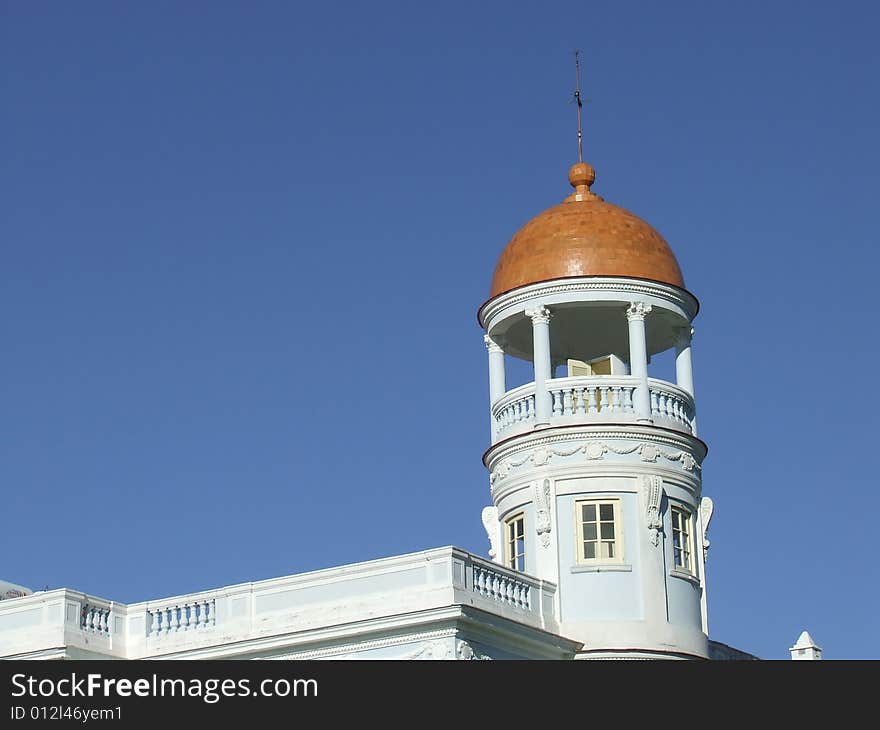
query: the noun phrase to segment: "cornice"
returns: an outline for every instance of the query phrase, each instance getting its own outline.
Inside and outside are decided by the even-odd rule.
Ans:
[[[545,282],[525,285],[503,293],[484,302],[477,311],[477,318],[480,325],[484,330],[488,321],[499,311],[507,307],[519,305],[539,297],[545,297],[563,293],[576,292],[609,291],[624,294],[622,301],[634,295],[649,295],[668,302],[684,310],[692,321],[699,311],[699,303],[695,296],[684,289],[646,279],[603,277],[574,277],[556,279]]]

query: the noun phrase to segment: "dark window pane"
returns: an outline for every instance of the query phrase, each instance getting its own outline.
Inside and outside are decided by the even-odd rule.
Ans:
[[[583,536],[584,540],[597,540],[597,527],[596,523],[588,523],[583,526]]]
[[[602,539],[613,540],[615,536],[614,531],[614,523],[601,523],[601,535]]]
[[[614,508],[612,504],[600,504],[600,518],[603,520],[613,520],[614,516]]]
[[[587,504],[582,506],[583,522],[596,521],[596,508],[595,504]]]
[[[584,559],[592,559],[596,557],[595,551],[596,545],[594,542],[584,542],[583,546],[584,554]]]

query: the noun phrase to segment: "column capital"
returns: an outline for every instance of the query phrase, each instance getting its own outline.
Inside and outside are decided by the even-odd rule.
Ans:
[[[652,306],[642,302],[631,302],[630,305],[626,311],[626,314],[628,321],[638,320],[643,321],[648,313],[652,312]]]
[[[533,324],[548,324],[551,317],[551,312],[546,306],[542,305],[530,310],[525,310],[525,314],[532,320]]]
[[[491,353],[503,353],[503,349],[500,338],[494,338],[487,334],[485,334],[483,338],[488,351]]]

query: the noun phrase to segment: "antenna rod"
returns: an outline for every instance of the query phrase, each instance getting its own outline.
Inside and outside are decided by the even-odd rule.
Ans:
[[[576,89],[574,93],[574,99],[577,104],[577,120],[578,128],[577,132],[578,140],[578,162],[583,163],[582,126],[582,103],[580,91],[580,79],[579,50],[574,50],[575,57],[576,75]]]

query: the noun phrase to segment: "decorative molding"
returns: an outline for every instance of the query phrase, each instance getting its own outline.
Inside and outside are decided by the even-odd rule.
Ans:
[[[534,325],[539,324],[549,324],[551,313],[547,307],[543,305],[539,305],[535,309],[525,310],[525,315],[531,319]]]
[[[587,442],[582,448],[585,455],[588,460],[595,460],[602,459],[609,448],[604,443],[596,441]]]
[[[483,338],[488,351],[491,353],[503,353],[503,347],[497,339],[493,338],[486,334]]]
[[[478,318],[482,326],[499,311],[532,300],[539,296],[544,297],[575,292],[608,291],[631,295],[651,296],[668,302],[684,310],[691,321],[696,315],[699,305],[696,299],[690,292],[669,286],[637,281],[622,281],[618,279],[601,281],[584,279],[579,281],[567,281],[555,284],[544,282],[503,294],[484,303],[478,312]]]
[[[640,477],[641,491],[645,504],[645,513],[646,525],[651,534],[651,542],[655,547],[659,545],[659,536],[664,525],[660,513],[660,507],[664,491],[662,478],[655,475],[644,475]]]
[[[638,443],[631,447],[620,447],[598,440],[590,440],[569,450],[561,450],[540,446],[518,460],[508,459],[501,459],[490,473],[490,490],[495,483],[506,478],[513,468],[518,468],[530,461],[536,466],[545,466],[554,456],[566,458],[579,452],[583,453],[587,461],[602,460],[608,452],[623,456],[639,452],[642,462],[655,463],[660,456],[671,462],[678,462],[685,472],[701,471],[701,467],[690,453],[684,450],[674,451],[666,451],[654,443],[646,442]]]
[[[459,660],[491,660],[492,658],[487,655],[475,652],[471,645],[467,641],[457,640],[456,658]]]
[[[408,654],[404,655],[403,659],[408,660],[451,660],[455,658],[452,647],[449,641],[435,640]]]
[[[609,431],[606,426],[601,430],[593,430],[595,426],[584,425],[582,429],[567,428],[561,431],[556,431],[548,435],[538,431],[521,434],[514,439],[496,444],[489,448],[485,456],[487,462],[491,462],[490,454],[502,459],[510,455],[541,446],[549,446],[586,439],[616,441],[638,441],[659,444],[680,449],[693,444],[703,445],[697,438],[683,432],[661,432],[649,426],[639,426],[634,424],[630,426],[621,426],[621,431]]]
[[[337,656],[376,649],[409,644],[419,641],[430,640],[436,640],[455,636],[456,628],[450,628],[389,637],[359,642],[353,642],[316,650],[295,651],[266,657],[271,660],[300,659],[309,659],[330,656]],[[442,643],[437,641],[432,643]]]
[[[499,540],[499,524],[497,507],[493,506],[488,506],[483,508],[481,515],[482,523],[487,534],[490,545],[488,553],[490,557],[494,559],[498,556]]]
[[[702,545],[704,562],[707,561],[708,551],[711,544],[707,537],[708,529],[714,510],[714,503],[712,499],[708,497],[702,497],[699,506],[699,512],[702,529]]]
[[[533,482],[533,486],[536,514],[535,522],[536,528],[536,532],[540,539],[542,546],[546,548],[550,546],[550,534],[552,529],[551,506],[552,501],[551,496],[551,485],[549,479],[544,479],[542,484],[537,481]]]
[[[643,321],[648,313],[652,312],[652,306],[640,301],[632,301],[626,312],[626,314],[628,321],[638,320]]]

